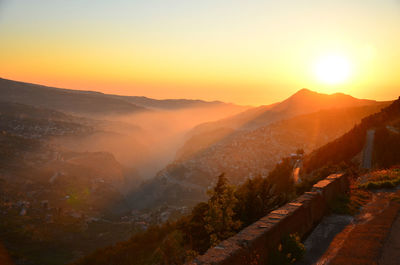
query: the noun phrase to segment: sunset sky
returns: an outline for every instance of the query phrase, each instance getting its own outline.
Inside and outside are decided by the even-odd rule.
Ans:
[[[343,92],[357,97],[384,100],[397,98],[400,94],[400,0],[337,0],[333,1],[313,0],[306,1],[228,0],[116,0],[112,1],[98,0],[0,0],[0,77],[17,80],[73,89],[93,90],[109,93],[129,95],[141,95],[157,98],[198,98],[208,100],[220,100],[242,104],[257,105],[266,104],[281,100],[303,87],[326,93]]]

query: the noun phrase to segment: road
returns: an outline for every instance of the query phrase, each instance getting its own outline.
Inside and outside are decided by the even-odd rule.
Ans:
[[[375,130],[372,129],[367,131],[366,140],[366,141],[363,152],[362,163],[362,167],[366,169],[371,169],[372,165],[372,157],[374,138],[375,134]]]
[[[399,130],[392,126],[387,125],[386,128],[393,133],[398,134],[400,133]]]
[[[373,194],[372,200],[361,208],[360,213],[353,217],[341,215],[333,215],[325,217],[322,221],[314,230],[305,241],[305,245],[307,250],[305,257],[294,265],[342,265],[346,264],[357,265],[400,265],[400,218],[399,220],[400,203],[391,199],[400,195],[400,190],[394,191],[377,192]]]
[[[379,261],[379,265],[398,265],[400,262],[400,216],[399,214],[391,229],[390,234],[384,246],[382,255]]]

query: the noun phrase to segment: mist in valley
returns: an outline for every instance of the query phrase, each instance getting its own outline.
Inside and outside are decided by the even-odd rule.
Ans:
[[[225,106],[197,107],[174,110],[166,110],[154,109],[150,111],[126,115],[109,115],[95,118],[99,121],[94,132],[88,135],[82,136],[71,136],[54,139],[53,143],[78,152],[109,152],[113,154],[118,162],[128,169],[128,177],[133,178],[135,184],[139,184],[143,180],[151,178],[161,169],[174,160],[177,151],[184,143],[188,138],[187,133],[194,127],[202,123],[218,120],[238,113],[242,110],[237,107]]]

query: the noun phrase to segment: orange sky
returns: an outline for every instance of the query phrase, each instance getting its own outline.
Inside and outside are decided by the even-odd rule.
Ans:
[[[400,94],[400,2],[395,0],[323,1],[263,1],[259,0],[243,1],[227,0],[183,1],[177,0],[121,1],[64,1],[42,0],[36,1],[6,0],[0,2],[0,77],[67,88],[102,91],[108,93],[149,96],[155,98],[198,98],[208,100],[220,100],[249,105],[262,105],[281,100],[303,87],[327,93],[342,92],[358,97],[384,100],[397,98]],[[333,53],[341,54],[351,62],[351,72],[348,79],[342,83],[330,85],[318,80],[313,69],[319,58]]]

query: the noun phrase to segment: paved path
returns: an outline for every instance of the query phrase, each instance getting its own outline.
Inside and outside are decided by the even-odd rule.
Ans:
[[[344,215],[330,215],[323,218],[323,219],[304,242],[307,251],[301,261],[294,264],[297,265],[301,265],[316,264],[322,257],[329,247],[335,236],[341,232],[353,221],[353,217]]]
[[[386,128],[393,133],[398,134],[400,133],[399,130],[392,126],[388,125],[387,124]]]
[[[362,167],[366,169],[371,169],[372,165],[372,155],[374,138],[375,134],[375,130],[368,130],[367,133],[366,138],[366,142],[364,147],[363,154]]]
[[[400,207],[400,203],[390,199],[394,192],[381,192],[373,195],[372,201],[365,205],[360,214],[355,217],[351,222],[345,223],[345,219],[336,219],[330,220],[324,219],[327,223],[323,225],[322,230],[318,231],[319,227],[323,222],[313,231],[305,243],[307,249],[310,253],[306,254],[304,261],[297,264],[338,265],[400,265],[400,219],[399,215]],[[306,242],[312,237],[314,237],[314,243],[310,245]],[[397,191],[397,195],[400,195],[400,191]],[[322,252],[323,248],[326,251]]]
[[[384,246],[381,258],[380,259],[378,264],[381,265],[399,265],[400,263],[400,215],[398,215],[396,220],[391,229],[389,237]]]

